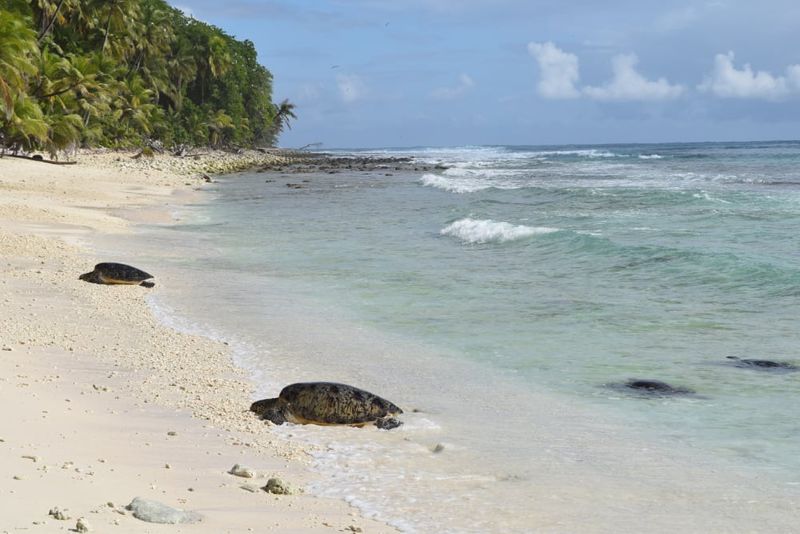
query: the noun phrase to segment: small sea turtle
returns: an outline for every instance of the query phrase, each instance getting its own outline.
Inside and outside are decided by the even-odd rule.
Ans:
[[[336,425],[348,425],[361,427],[372,422],[379,428],[389,430],[403,424],[394,417],[404,412],[394,404],[374,394],[349,385],[327,382],[293,383],[283,388],[277,398],[260,400],[253,403],[249,409],[263,418],[277,424],[288,422],[301,424]]]
[[[662,381],[645,379],[630,379],[624,383],[618,384],[611,384],[610,387],[620,390],[639,393],[644,395],[657,397],[662,396],[691,395],[695,393],[693,390],[686,388],[673,386]]]
[[[143,271],[128,265],[117,263],[100,263],[95,266],[93,271],[80,275],[79,279],[92,283],[101,284],[115,284],[138,285],[146,287],[153,287],[155,282],[146,281],[154,277]]]
[[[727,359],[734,360],[735,367],[779,371],[796,371],[800,369],[797,366],[791,363],[757,359],[745,359],[734,356],[728,356]]]

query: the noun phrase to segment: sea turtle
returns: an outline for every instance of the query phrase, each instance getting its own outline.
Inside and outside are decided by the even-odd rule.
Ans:
[[[734,360],[734,364],[736,367],[757,369],[779,371],[796,371],[800,369],[797,366],[791,363],[757,359],[745,359],[734,356],[728,356],[727,359]]]
[[[347,425],[361,427],[372,422],[379,428],[389,430],[403,424],[394,417],[404,412],[394,404],[374,394],[349,385],[327,382],[292,383],[282,389],[278,398],[260,400],[253,403],[249,409],[263,418],[277,424],[288,422],[303,424],[334,425]]]
[[[80,275],[79,279],[92,283],[101,284],[115,284],[140,285],[146,287],[153,287],[155,282],[146,281],[154,277],[143,271],[128,265],[117,263],[100,263],[95,266],[93,271]]]
[[[696,393],[692,390],[687,388],[673,386],[662,381],[646,379],[631,379],[621,384],[610,384],[613,388],[626,391],[631,391],[650,396],[663,396],[690,395]]]

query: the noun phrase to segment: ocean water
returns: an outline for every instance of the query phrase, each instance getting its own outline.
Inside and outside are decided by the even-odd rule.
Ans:
[[[262,396],[273,396],[287,383],[312,379],[347,382],[387,397],[407,410],[400,430],[283,426],[276,435],[312,445],[318,479],[308,491],[346,499],[365,513],[410,532],[606,532],[638,530],[732,531],[796,523],[800,477],[800,374],[736,368],[727,356],[800,363],[800,142],[535,147],[511,146],[367,150],[340,153],[411,156],[421,164],[446,166],[434,171],[394,170],[313,175],[246,173],[219,178],[204,202],[179,209],[177,226],[145,228],[143,258],[161,262],[165,271],[151,305],[164,317],[231,341],[238,362],[252,373]],[[652,378],[697,391],[687,398],[644,399],[608,386],[632,378]]]

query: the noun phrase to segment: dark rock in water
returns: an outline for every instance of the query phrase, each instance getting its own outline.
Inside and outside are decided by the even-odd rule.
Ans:
[[[163,524],[187,524],[196,523],[202,520],[202,516],[195,512],[188,512],[176,509],[155,501],[151,501],[137,497],[125,508],[132,512],[133,516],[145,522]]]
[[[781,362],[769,360],[755,359],[744,359],[733,356],[728,356],[726,359],[733,360],[736,367],[745,368],[766,370],[779,371],[795,371],[800,370],[798,366],[785,362]]]
[[[644,379],[631,379],[623,384],[614,386],[618,389],[622,389],[632,391],[650,396],[663,396],[686,395],[694,394],[693,390],[681,387],[676,387],[661,381]]]

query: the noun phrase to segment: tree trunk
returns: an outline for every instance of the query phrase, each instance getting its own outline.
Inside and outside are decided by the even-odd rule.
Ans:
[[[56,8],[55,12],[52,15],[46,26],[41,29],[40,33],[37,38],[39,45],[50,32],[57,18],[58,13],[65,2],[65,0],[61,0]],[[42,22],[44,23],[44,19]]]
[[[108,41],[111,21],[113,13],[113,3],[109,9],[109,13],[106,25],[103,45],[101,50],[101,54],[104,55],[105,51]]]

